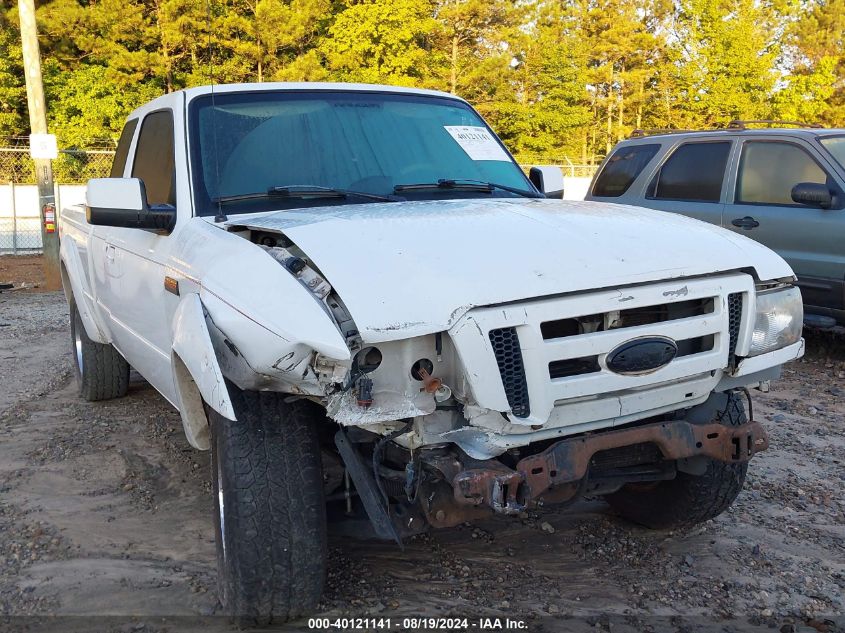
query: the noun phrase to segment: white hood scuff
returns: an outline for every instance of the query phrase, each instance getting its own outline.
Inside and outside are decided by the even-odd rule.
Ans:
[[[793,276],[791,269],[778,255],[758,243],[715,226],[670,213],[607,203],[542,200],[453,200],[335,206],[230,217],[225,226],[282,232],[308,255],[345,302],[365,343],[409,338],[447,329],[471,308],[547,296],[743,269],[753,267],[762,281]]]

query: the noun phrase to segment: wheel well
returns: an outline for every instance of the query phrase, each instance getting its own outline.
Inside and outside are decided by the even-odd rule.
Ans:
[[[66,300],[69,306],[73,298],[72,288],[70,282],[70,280],[65,263],[63,260],[60,263],[60,272],[62,287]]]

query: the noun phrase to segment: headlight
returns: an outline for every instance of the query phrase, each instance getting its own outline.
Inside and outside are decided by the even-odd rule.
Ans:
[[[800,340],[803,326],[803,309],[801,293],[797,287],[789,287],[758,292],[756,296],[756,308],[755,323],[750,347],[749,356],[755,356],[786,347]]]

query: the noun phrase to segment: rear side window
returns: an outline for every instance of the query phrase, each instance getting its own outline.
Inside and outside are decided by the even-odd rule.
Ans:
[[[121,133],[115,153],[110,173],[110,177],[115,178],[123,177],[125,166],[128,156],[129,150],[134,133],[137,126],[137,119],[132,119],[126,123]]]
[[[808,153],[796,145],[782,142],[748,142],[744,144],[740,163],[736,194],[736,201],[742,203],[799,206],[792,200],[791,191],[795,185],[806,182],[828,184],[828,175]]]
[[[641,172],[658,151],[660,146],[656,144],[626,146],[618,148],[610,157],[599,174],[593,187],[592,194],[598,197],[617,197],[623,195]]]
[[[175,205],[175,172],[174,133],[172,113],[168,110],[162,110],[148,115],[144,118],[136,147],[136,151],[132,169],[132,176],[144,181],[149,205],[164,204]]]
[[[686,201],[709,202],[719,202],[728,158],[731,146],[731,142],[703,142],[701,143],[686,143],[677,148],[659,170],[650,184],[647,194],[647,198]]]

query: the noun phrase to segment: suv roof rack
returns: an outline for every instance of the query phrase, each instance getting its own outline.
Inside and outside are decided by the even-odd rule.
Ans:
[[[632,131],[629,138],[638,138],[647,136],[664,134],[685,133],[695,132],[701,130],[685,129],[663,128],[658,128],[654,129],[636,129]]]
[[[628,138],[640,138],[653,135],[672,134],[677,134],[697,132],[706,132],[727,131],[744,130],[749,129],[747,125],[768,125],[769,127],[777,125],[782,126],[786,125],[804,128],[823,129],[823,125],[816,123],[808,123],[792,121],[785,121],[765,119],[759,120],[732,120],[726,126],[707,129],[681,129],[667,128],[645,129],[634,129]]]
[[[765,119],[760,120],[733,120],[729,122],[726,129],[747,129],[748,124],[756,124],[772,126],[775,125],[786,125],[805,128],[810,128],[819,129],[824,127],[820,124],[816,123],[809,123],[793,121],[788,121]]]

